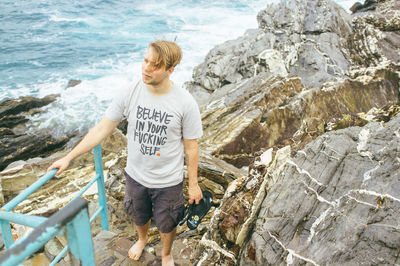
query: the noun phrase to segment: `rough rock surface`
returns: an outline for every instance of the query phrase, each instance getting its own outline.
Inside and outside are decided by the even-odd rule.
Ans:
[[[33,114],[40,112],[39,108],[49,104],[54,101],[55,101],[58,95],[50,95],[41,99],[30,97],[22,97],[18,99],[5,99],[0,102],[0,171],[4,169],[12,162],[19,160],[24,160],[39,156],[47,156],[58,150],[64,148],[70,137],[64,137],[56,140],[49,132],[43,130],[34,134],[30,133],[26,133],[26,128],[25,123],[29,120],[28,117]]]
[[[357,113],[365,112],[374,107],[381,108],[389,104],[397,102],[399,97],[397,66],[392,66],[396,69],[384,68],[369,69],[368,73],[332,84],[326,84],[319,88],[308,89],[303,86],[300,79],[295,77],[283,79],[272,76],[258,76],[237,86],[235,90],[212,102],[202,114],[204,134],[200,143],[203,150],[240,168],[249,165],[254,158],[254,153],[261,149],[275,146],[282,147],[286,145],[292,145],[300,149],[306,142],[327,131],[328,124],[341,119],[346,115],[357,116]],[[230,99],[231,93],[236,95]]]
[[[399,60],[400,42],[397,38],[399,31],[396,27],[399,16],[398,1],[379,1],[374,12],[352,18],[349,31],[342,31],[341,51],[347,63],[347,68],[342,68],[343,76],[325,78],[321,84],[310,84],[301,74],[305,72],[296,70],[293,76],[278,75],[268,70],[246,78],[240,77],[233,83],[210,82],[219,76],[213,72],[218,64],[222,64],[219,59],[232,53],[231,43],[235,48],[247,45],[253,40],[249,33],[239,40],[226,43],[226,55],[222,45],[215,49],[216,56],[208,58],[199,67],[204,74],[198,73],[189,87],[200,92],[205,133],[201,143],[202,148],[214,156],[239,167],[250,165],[249,176],[232,182],[210,221],[210,229],[204,234],[193,257],[197,265],[232,265],[329,264],[335,262],[339,265],[348,264],[396,264],[399,248],[397,223],[399,198],[397,191],[399,158]],[[274,5],[259,14],[268,26],[275,16],[269,10],[284,9],[288,6],[301,5],[298,0]],[[324,7],[330,1],[315,1],[316,8],[297,13],[303,19],[293,21],[307,21],[307,17],[322,16]],[[347,20],[336,17],[333,11],[326,21],[320,23],[328,27],[329,22]],[[272,156],[267,156],[267,151],[258,158],[259,150],[264,151],[272,147],[274,151]],[[264,157],[272,157],[269,164],[257,164]],[[202,83],[212,85],[213,90],[204,90]],[[292,10],[304,10],[300,7]],[[220,67],[224,71],[230,68]]]
[[[251,31],[239,39],[227,42],[214,48],[194,73],[194,79],[188,86],[194,93],[202,106],[202,112],[204,135],[200,143],[203,150],[240,168],[249,164],[254,158],[254,153],[263,148],[291,145],[296,149],[301,149],[306,142],[327,131],[331,124],[340,120],[347,121],[349,116],[354,124],[361,125],[367,122],[357,118],[359,112],[366,112],[372,108],[380,108],[399,101],[399,70],[398,57],[400,50],[399,30],[387,30],[392,25],[396,25],[400,7],[396,1],[388,1],[380,3],[375,13],[352,19],[332,2],[320,0],[321,1],[290,1],[286,3],[274,4],[258,14],[259,29]],[[272,47],[269,41],[272,37],[264,39],[255,36],[275,35],[278,28],[282,31],[279,36],[293,36],[300,33],[307,36],[307,40],[299,44],[312,43],[312,46],[302,49],[308,52],[313,51],[317,54],[303,55],[297,48],[299,42],[278,39],[273,47],[274,51],[284,54],[283,46],[295,52],[295,61],[284,61],[288,75],[282,75],[267,69],[255,72],[253,70],[259,67],[259,62],[247,53]],[[302,55],[309,60],[319,57],[322,53],[325,60],[308,64],[299,59]],[[228,76],[238,71],[246,74],[227,82],[222,81]],[[330,61],[339,71],[333,72],[342,74],[327,76]],[[246,62],[244,67],[248,72],[240,71],[239,63],[230,61],[225,57]],[[321,82],[310,84],[308,80],[314,76],[321,77]],[[326,34],[335,36],[335,41],[323,38]],[[256,41],[261,48],[255,49],[251,44]],[[292,22],[288,23],[289,15],[285,16],[285,12],[291,15]],[[271,64],[276,61],[268,59]],[[288,55],[280,57],[288,59]],[[198,89],[203,91],[198,95]],[[362,25],[369,25],[365,29]]]
[[[269,190],[260,210],[252,236],[242,253],[240,264],[247,265],[275,265],[287,263],[297,265],[307,263],[323,265],[333,263],[343,265],[348,263],[360,265],[395,265],[398,261],[400,242],[400,231],[398,223],[400,200],[400,114],[387,123],[370,123],[363,127],[354,127],[325,134],[308,145],[291,160],[287,160],[274,186]]]
[[[362,4],[359,2],[354,3],[352,7],[351,6],[350,11],[352,11],[353,14],[356,13],[371,11],[375,10],[376,9],[378,0],[367,0],[363,3],[365,4]],[[385,0],[381,1],[382,2]]]
[[[237,179],[231,183],[221,202],[221,206],[215,211],[211,219],[209,229],[200,241],[192,258],[199,265],[274,265],[289,264],[300,265],[306,263],[317,265],[325,265],[334,262],[338,265],[353,264],[396,264],[400,245],[398,224],[400,197],[399,190],[400,148],[400,107],[396,105],[395,117],[386,121],[381,111],[373,110],[363,116],[380,122],[371,122],[362,127],[352,127],[327,133],[311,142],[291,157],[290,145],[274,152],[270,149],[262,153],[250,167],[249,177]]]
[[[362,15],[355,17],[352,22],[353,23],[354,33],[349,37],[347,45],[351,59],[352,68],[367,67],[375,66],[383,63],[389,61],[396,63],[400,63],[400,50],[399,46],[400,40],[400,2],[391,0],[392,1],[381,1],[377,4],[374,12],[368,12]]]
[[[351,16],[334,2],[322,0],[310,1],[293,0],[285,3],[271,4],[259,13],[257,17],[259,28],[247,31],[245,35],[235,40],[229,41],[217,46],[209,52],[204,62],[195,68],[192,81],[186,86],[197,97],[201,105],[206,104],[209,94],[227,85],[238,83],[261,73],[266,72],[279,76],[285,77],[289,75],[296,75],[301,77],[303,84],[309,87],[317,87],[328,81],[332,81],[345,76],[345,72],[349,69],[349,58],[346,48],[346,41],[353,33],[351,25]]]

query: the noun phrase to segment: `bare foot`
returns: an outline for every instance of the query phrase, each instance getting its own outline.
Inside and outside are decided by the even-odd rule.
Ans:
[[[173,266],[175,265],[174,262],[172,255],[170,254],[171,255],[163,256],[162,257],[162,266]]]
[[[139,240],[129,249],[128,254],[129,258],[130,258],[137,261],[140,257],[143,251],[143,250],[147,243],[147,239],[145,240]]]

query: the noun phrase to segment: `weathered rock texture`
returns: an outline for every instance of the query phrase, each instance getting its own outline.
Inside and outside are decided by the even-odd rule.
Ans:
[[[378,0],[367,0],[363,3],[365,4],[362,4],[359,2],[354,3],[352,7],[351,6],[350,11],[352,11],[353,15],[354,13],[363,12],[372,11],[376,9]],[[381,1],[379,2],[384,2],[385,0]]]
[[[400,39],[400,2],[391,0],[393,1],[381,1],[377,4],[374,12],[368,12],[362,16],[358,16],[353,19],[353,24],[354,32],[350,37],[348,41],[348,48],[353,68],[364,67],[369,67],[381,64],[388,61],[399,63],[400,61],[399,45]]]
[[[24,160],[39,156],[47,156],[58,150],[64,148],[70,137],[63,137],[59,139],[52,137],[50,133],[44,130],[34,133],[26,133],[27,127],[26,129],[25,123],[29,121],[28,117],[36,113],[41,112],[39,108],[49,104],[54,101],[55,101],[58,95],[50,95],[41,99],[30,97],[22,97],[18,99],[7,99],[0,102],[0,171],[4,169],[12,162],[19,160]]]
[[[227,85],[236,83],[255,76],[260,73],[267,72],[280,76],[296,75],[302,78],[303,84],[309,87],[316,87],[326,82],[345,76],[345,72],[349,69],[349,59],[346,49],[346,41],[353,33],[351,22],[351,16],[335,3],[331,1],[307,1],[293,0],[285,3],[270,5],[258,14],[258,29],[247,31],[245,35],[235,40],[225,42],[211,50],[203,63],[194,69],[193,81],[188,84],[189,90],[196,95],[204,97],[198,97],[203,105],[207,100],[207,95]]]
[[[400,197],[399,191],[400,181],[400,119],[400,106],[393,106],[385,111],[373,109],[362,117],[380,122],[371,122],[362,127],[352,127],[327,133],[312,141],[291,157],[290,145],[274,152],[270,149],[262,153],[251,166],[248,177],[237,179],[231,183],[219,207],[212,216],[209,229],[200,241],[193,259],[199,265],[270,265],[291,264],[300,265],[306,263],[317,265],[335,264],[339,265],[352,264],[397,264],[400,245],[399,238],[400,231],[398,224]]]
[[[398,62],[400,38],[398,30],[386,30],[397,23],[399,4],[393,1],[382,2],[375,13],[353,18],[331,1],[293,1],[272,5],[258,14],[259,28],[248,32],[245,36],[218,46],[211,51],[204,62],[195,69],[193,81],[186,85],[195,94],[202,107],[202,115],[205,134],[201,142],[203,150],[238,167],[247,166],[254,158],[254,153],[261,149],[276,146],[292,145],[295,150],[303,147],[306,142],[325,132],[331,123],[351,117],[358,126],[366,123],[357,117],[357,113],[365,112],[374,107],[378,108],[399,101],[399,67]],[[274,58],[260,59],[267,53],[278,54],[281,61],[277,62]],[[282,65],[281,71],[271,68],[261,62],[266,62],[273,66]]]
[[[196,70],[193,81],[187,86],[198,98],[203,111],[204,135],[200,144],[203,150],[238,167],[250,166],[248,176],[232,182],[211,219],[210,228],[203,237],[192,259],[200,265],[225,265],[336,264],[396,264],[400,245],[398,238],[399,230],[397,226],[399,197],[397,190],[398,182],[399,117],[394,118],[399,112],[399,62],[400,40],[397,26],[400,6],[397,1],[378,1],[374,11],[352,17],[344,14],[331,1],[293,1],[271,5],[258,15],[259,28],[248,32],[242,37],[216,47]],[[272,56],[262,61],[267,54]]]
[[[211,106],[203,112],[203,121],[204,135],[201,142],[202,149],[238,167],[247,166],[254,158],[254,153],[263,148],[278,146],[292,145],[297,148],[301,148],[306,142],[325,132],[329,122],[339,120],[345,115],[355,115],[360,112],[365,112],[374,107],[381,107],[397,101],[399,96],[399,78],[397,72],[390,69],[371,70],[370,75],[360,76],[354,79],[349,79],[333,84],[328,84],[318,88],[308,89],[303,86],[300,79],[295,77],[285,79],[273,77],[256,77],[238,86],[235,95],[234,100],[228,99],[229,95],[216,101],[221,104],[212,108]]]
[[[400,243],[400,230],[398,222],[400,202],[400,114],[387,123],[370,123],[362,128],[354,127],[325,134],[308,145],[291,160],[287,160],[274,186],[269,190],[259,213],[254,231],[240,258],[240,264],[251,265],[269,265],[290,264],[299,265],[307,263],[323,265],[330,264],[344,265],[349,263],[360,265],[393,265],[398,263]]]

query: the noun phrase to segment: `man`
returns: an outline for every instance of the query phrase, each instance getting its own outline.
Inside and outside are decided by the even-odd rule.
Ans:
[[[184,213],[183,180],[183,171],[184,157],[186,157],[189,183],[188,191],[190,205],[194,202],[198,204],[202,197],[202,193],[197,181],[198,153],[198,144],[197,140],[202,134],[201,119],[199,109],[193,97],[185,90],[174,84],[170,79],[176,65],[180,63],[182,56],[181,49],[176,43],[167,41],[155,41],[149,45],[142,66],[142,80],[135,83],[116,97],[108,108],[102,121],[91,129],[83,139],[71,152],[61,159],[53,163],[48,170],[59,168],[57,175],[64,171],[68,166],[71,160],[95,147],[110,134],[124,117],[128,117],[128,158],[125,170],[126,182],[126,190],[124,204],[127,212],[134,220],[138,234],[138,241],[129,249],[129,257],[134,260],[139,260],[148,238],[147,234],[152,216],[160,233],[162,244],[162,265],[175,265],[171,253],[172,244],[176,234],[176,226],[183,217]]]

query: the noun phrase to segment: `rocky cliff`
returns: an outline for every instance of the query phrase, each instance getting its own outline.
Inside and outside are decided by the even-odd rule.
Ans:
[[[249,240],[244,246],[238,261],[244,265],[312,264],[325,265],[329,264],[344,265],[348,264],[363,265],[389,265],[398,263],[398,253],[400,245],[400,232],[398,224],[400,201],[400,184],[399,179],[400,159],[400,114],[386,123],[370,123],[363,127],[353,127],[324,134],[310,143],[293,157],[289,157],[277,168],[271,163],[264,178],[277,180],[269,190],[262,203]]]
[[[193,80],[185,84],[201,105],[204,135],[200,141],[201,150],[199,176],[201,188],[213,191],[216,205],[195,232],[184,226],[178,228],[182,256],[180,264],[216,265],[345,264],[398,264],[399,236],[399,221],[400,111],[399,101],[400,67],[400,6],[397,0],[368,1],[351,16],[332,1],[324,0],[307,1],[292,0],[269,5],[257,15],[258,28],[249,30],[241,37],[216,46],[194,71]],[[106,183],[112,231],[131,240],[135,238],[132,224],[123,212],[121,200],[124,194],[123,168],[126,158],[125,137],[117,130],[104,145]],[[42,195],[39,191],[27,203],[19,207],[20,212],[45,215],[44,205],[55,211],[66,203],[48,196],[55,188],[62,188],[56,197],[67,200],[73,192],[88,182],[87,176],[93,173],[90,157],[85,156],[75,161],[69,172],[48,184]],[[0,174],[4,195],[7,200],[34,180],[33,175],[40,176],[53,157],[10,168]],[[102,257],[111,266],[121,262],[112,250]],[[157,235],[154,227],[151,231],[150,243],[156,247],[145,252],[157,254]],[[89,193],[88,198],[96,202],[96,197]]]
[[[399,23],[400,7],[397,1],[376,1],[374,8],[351,15],[347,14],[331,1],[293,1],[270,5],[258,15],[259,28],[248,31],[244,36],[220,45],[211,50],[204,62],[195,69],[193,80],[186,85],[198,99],[202,107],[205,133],[201,143],[203,150],[238,167],[249,166],[248,176],[232,181],[219,206],[212,216],[209,229],[200,241],[193,259],[199,265],[213,265],[348,264],[398,264],[399,232],[397,221],[399,214],[396,207],[399,203],[398,180],[399,118],[399,66],[400,38]]]

